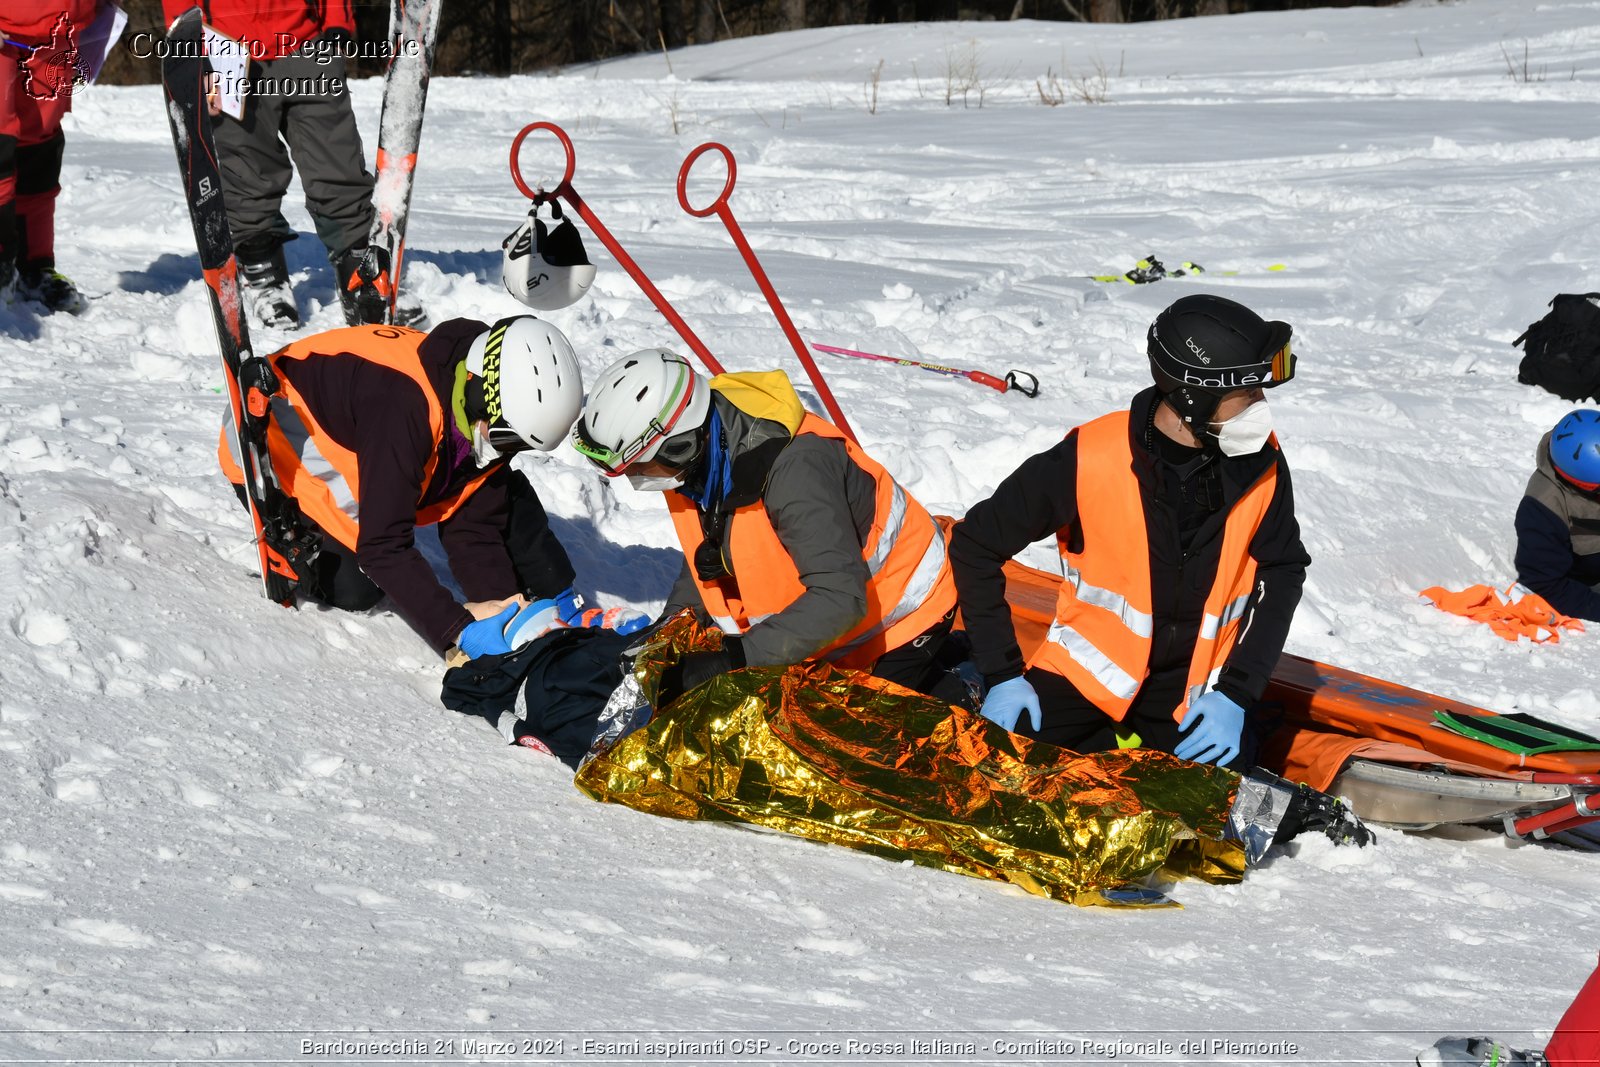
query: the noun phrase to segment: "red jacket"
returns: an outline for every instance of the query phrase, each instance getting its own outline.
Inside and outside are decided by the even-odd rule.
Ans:
[[[355,28],[350,0],[163,0],[163,13],[168,25],[190,7],[200,6],[207,24],[227,36],[251,44],[251,56],[258,60],[275,60],[289,54],[331,30],[343,30],[353,35]]]
[[[40,44],[50,41],[53,28],[63,12],[67,14],[74,28],[81,31],[93,21],[98,5],[98,0],[6,0],[0,7],[0,31],[7,37],[29,44]]]

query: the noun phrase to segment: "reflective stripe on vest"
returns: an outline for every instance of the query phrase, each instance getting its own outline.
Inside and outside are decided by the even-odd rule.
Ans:
[[[1147,676],[1154,627],[1148,536],[1130,434],[1128,411],[1106,415],[1078,428],[1076,496],[1084,548],[1078,553],[1068,551],[1067,530],[1057,532],[1064,576],[1058,595],[1056,618],[1031,664],[1061,674],[1108,716],[1122,721]],[[1190,661],[1183,703],[1172,712],[1180,720],[1191,702],[1213,685],[1236,641],[1256,589],[1256,565],[1248,549],[1275,494],[1276,464],[1231,507],[1226,519],[1218,563]]]
[[[864,669],[890,650],[901,646],[932,626],[955,606],[955,590],[948,564],[944,536],[930,514],[879,465],[828,422],[807,413],[797,432],[841,441],[851,460],[875,480],[876,512],[861,556],[868,572],[866,616],[854,628],[821,646],[812,657]],[[739,634],[786,609],[807,590],[774,528],[761,500],[735,510],[727,524],[723,548],[735,578],[697,583],[706,611],[726,633]],[[665,494],[685,555],[692,560],[704,537],[697,505],[678,492]]]
[[[415,383],[426,400],[433,446],[424,464],[420,483],[425,493],[438,464],[439,447],[447,430],[446,415],[421,362],[418,349],[426,335],[419,331],[393,326],[360,326],[324,332],[296,342],[268,357],[279,376],[283,388],[269,403],[272,416],[268,431],[268,453],[281,484],[309,520],[353,552],[359,543],[359,457],[333,440],[317,423],[313,406],[296,390],[279,368],[284,361],[321,355],[352,356],[397,371]],[[418,500],[417,525],[429,525],[448,519],[483,483],[495,467],[489,467],[450,495],[424,508]],[[230,417],[225,419],[219,447],[219,462],[230,481],[242,485],[243,477]]]

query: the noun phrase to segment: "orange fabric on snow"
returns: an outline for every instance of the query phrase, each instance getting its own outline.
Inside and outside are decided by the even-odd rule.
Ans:
[[[1486,584],[1473,585],[1456,593],[1437,585],[1420,593],[1442,610],[1488,624],[1497,635],[1514,642],[1525,636],[1536,642],[1559,642],[1562,630],[1584,632],[1583,621],[1558,613],[1544,598],[1514,583],[1503,592]]]

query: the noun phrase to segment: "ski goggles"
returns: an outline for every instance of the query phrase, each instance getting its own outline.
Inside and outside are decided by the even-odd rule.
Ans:
[[[1292,349],[1292,339],[1286,336],[1281,346],[1271,352],[1270,357],[1265,361],[1270,369],[1270,378],[1266,385],[1275,386],[1291,380],[1294,376],[1296,367],[1296,358]]]
[[[698,448],[696,429],[672,434],[674,425],[688,407],[693,395],[694,374],[687,361],[676,359],[680,367],[679,375],[662,408],[637,437],[612,447],[595,439],[589,430],[587,418],[580,419],[573,431],[572,444],[577,451],[599,467],[608,477],[617,477],[635,462],[657,460],[678,467],[665,453],[670,443],[672,455],[681,455],[687,447]],[[691,454],[682,462],[686,463],[696,457]]]
[[[500,453],[508,455],[530,450],[534,447],[514,430],[505,424],[502,420],[499,424],[491,425],[488,430],[488,439],[491,445]]]

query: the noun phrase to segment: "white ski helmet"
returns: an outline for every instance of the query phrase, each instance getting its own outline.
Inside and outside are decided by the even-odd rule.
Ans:
[[[553,226],[538,217],[540,203],[535,201],[523,223],[503,241],[503,283],[510,294],[525,305],[540,310],[555,310],[572,305],[584,295],[594,280],[596,269],[587,258],[578,229],[563,214],[559,202],[552,199],[544,202],[550,204]]]
[[[580,370],[570,342],[557,328],[533,315],[502,319],[472,341],[465,361],[466,369],[478,382],[491,442],[499,452],[512,453],[530,448],[550,452],[568,434],[581,409],[583,390]]]
[[[628,466],[656,459],[666,441],[700,428],[707,421],[710,405],[710,387],[685,358],[663,348],[640,350],[608,366],[591,389],[583,413],[573,432],[573,446],[610,476],[620,475]]]

